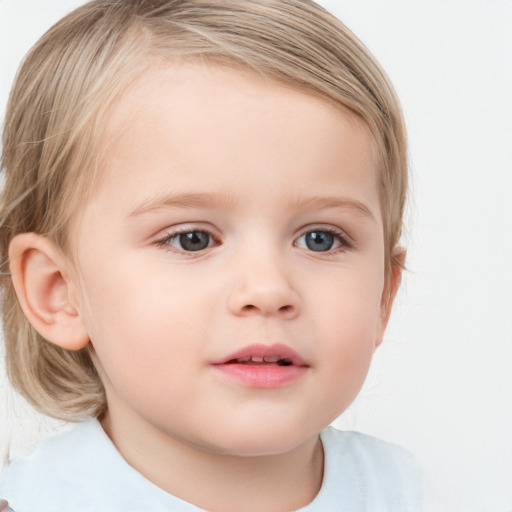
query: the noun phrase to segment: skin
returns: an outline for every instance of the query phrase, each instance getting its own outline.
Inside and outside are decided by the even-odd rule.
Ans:
[[[395,269],[388,284],[384,278],[384,241],[373,142],[368,130],[352,114],[311,95],[244,73],[218,67],[171,66],[152,69],[116,102],[106,132],[100,183],[71,229],[73,256],[67,256],[37,235],[19,235],[12,244],[13,279],[26,315],[45,337],[70,349],[90,344],[107,393],[108,411],[102,425],[126,460],[147,478],[166,491],[206,509],[245,512],[292,510],[310,503],[321,486],[324,458],[318,434],[347,407],[360,390],[376,347],[381,341],[401,273]],[[307,363],[307,370],[295,381],[274,389],[253,388],[226,379],[212,368],[212,362],[252,343],[281,343],[294,349]],[[186,252],[175,231],[202,231],[212,234],[206,249]],[[306,243],[307,233],[335,231],[333,247],[325,251],[312,251]]]

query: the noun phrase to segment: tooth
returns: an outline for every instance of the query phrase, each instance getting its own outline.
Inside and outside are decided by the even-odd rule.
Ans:
[[[252,356],[252,358],[251,358],[253,362],[263,362],[264,358],[262,357],[256,356]]]
[[[278,362],[281,358],[280,356],[265,356],[264,359],[265,362],[274,363]]]
[[[237,359],[238,362],[241,363],[245,363],[250,361],[251,359],[251,357],[249,356],[245,356],[247,357],[242,357]]]

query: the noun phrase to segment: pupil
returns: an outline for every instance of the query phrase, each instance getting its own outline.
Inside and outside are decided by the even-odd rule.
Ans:
[[[328,251],[333,247],[334,243],[334,235],[331,233],[323,231],[314,231],[306,234],[305,238],[306,244],[309,249],[317,252]]]
[[[191,231],[193,232],[184,233],[179,235],[179,240],[182,248],[187,251],[197,251],[202,250],[208,247],[209,243],[209,234],[205,232],[201,231]]]

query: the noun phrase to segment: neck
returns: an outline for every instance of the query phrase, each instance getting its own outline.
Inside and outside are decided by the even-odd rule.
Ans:
[[[153,427],[145,424],[142,431],[136,423],[114,420],[112,413],[108,413],[102,421],[103,427],[127,462],[147,479],[168,493],[204,509],[221,512],[281,512],[299,509],[312,501],[320,489],[323,475],[323,449],[318,435],[286,453],[260,456],[242,456],[219,453],[199,447],[175,437],[166,436]],[[129,428],[122,427],[129,424]]]

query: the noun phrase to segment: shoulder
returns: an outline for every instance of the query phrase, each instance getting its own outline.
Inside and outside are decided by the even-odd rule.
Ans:
[[[21,510],[41,510],[42,504],[52,510],[51,502],[60,490],[64,500],[70,483],[83,477],[86,465],[99,454],[101,458],[101,436],[97,429],[101,428],[97,422],[91,420],[74,426],[69,430],[48,438],[30,455],[18,458],[8,463],[4,469],[0,478],[0,497],[8,500],[9,504],[17,512]]]
[[[60,512],[64,510],[71,512],[110,512],[133,509],[159,511],[176,509],[183,510],[198,510],[189,508],[181,501],[158,488],[133,469],[122,457],[96,420],[92,420],[74,426],[71,430],[48,439],[30,456],[17,459],[7,465],[0,479],[0,498],[7,500],[15,512]]]
[[[101,428],[96,421],[92,420],[72,426],[69,430],[56,434],[50,436],[41,443],[34,452],[28,455],[17,458],[9,462],[2,473],[2,485],[5,485],[5,481],[11,477],[20,473],[24,475],[30,475],[45,468],[48,470],[58,467],[60,468],[74,465],[75,457],[80,452],[91,454],[90,450],[96,447],[101,437],[98,431]]]
[[[349,431],[342,431],[329,427],[322,432],[321,437],[325,455],[324,472],[324,484],[321,492],[325,492],[343,503],[349,504],[353,510],[404,512],[417,512],[421,507],[421,472],[413,456],[402,447],[365,434]]]
[[[363,433],[352,431],[343,431],[330,427],[322,431],[321,438],[325,450],[341,454],[345,457],[351,457],[362,466],[370,465],[374,468],[408,468],[412,469],[417,467],[414,457],[406,450],[398,445]]]

